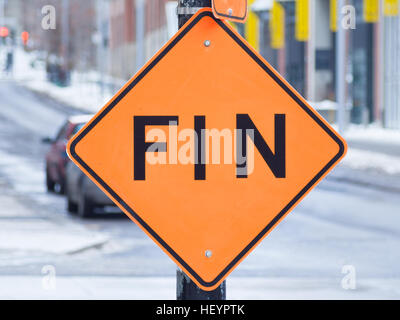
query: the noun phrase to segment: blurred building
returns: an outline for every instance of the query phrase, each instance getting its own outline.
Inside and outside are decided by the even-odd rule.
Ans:
[[[45,51],[48,55],[56,56],[67,70],[89,70],[95,68],[97,64],[97,43],[94,41],[97,30],[97,0],[89,0],[85,1],[75,0],[11,0],[22,3],[21,7],[20,24],[22,28],[30,33],[30,42],[28,47],[31,50]],[[42,28],[42,20],[44,16],[42,12],[42,8],[49,5],[54,7],[56,11],[56,28],[48,30]]]
[[[13,39],[19,42],[21,31],[28,31],[30,35],[27,50],[36,50],[45,54],[48,60],[58,63],[63,70],[75,70],[83,72],[97,71],[101,83],[115,79],[126,80],[133,76],[167,40],[177,29],[175,9],[178,1],[153,0],[0,0],[0,9],[4,7],[5,14],[0,23],[9,28]],[[250,11],[247,23],[236,25],[238,31],[304,96],[331,121],[335,121],[335,109],[337,77],[337,33],[342,21],[337,21],[339,15],[337,6],[338,0],[248,0]],[[400,128],[400,0],[344,0],[345,4],[354,9],[354,28],[345,29],[345,75],[342,80],[345,84],[345,99],[348,120],[355,123],[379,123],[389,128]],[[46,5],[54,5],[57,15],[55,30],[43,30],[41,24],[43,16],[42,9]]]
[[[2,17],[0,17],[0,21],[1,27],[7,27],[10,31],[10,36],[14,38],[18,35],[23,31],[21,26],[20,26],[19,22],[21,18],[22,10],[22,4],[21,0],[15,0],[17,1],[9,0],[0,0],[0,7]]]
[[[257,14],[258,26],[253,35],[243,34],[251,41],[257,40],[253,44],[268,61],[303,95],[317,106],[324,100],[336,101],[336,30],[335,21],[337,17],[337,0],[252,0],[250,9]],[[392,128],[400,128],[400,69],[399,58],[400,54],[399,21],[399,0],[394,0],[348,0],[344,2],[355,9],[355,29],[346,29],[346,78],[346,97],[349,120],[355,123],[364,123],[377,122]],[[279,35],[274,27],[277,23],[273,7],[277,2],[284,12],[282,19],[283,34]],[[304,27],[307,31],[304,38],[299,39],[296,29]],[[302,4],[307,7],[307,14],[296,12]],[[278,47],[274,42],[277,36],[284,39]],[[393,6],[389,12],[387,5]]]
[[[110,47],[112,64],[111,65],[111,74],[115,77],[125,79],[132,77],[137,70],[168,40],[168,32],[165,7],[167,1],[163,0],[110,0]]]
[[[130,78],[167,40],[171,31],[171,21],[168,29],[166,7],[169,2],[169,20],[171,20],[171,5],[176,8],[176,1],[156,0],[12,0],[0,0],[0,9],[4,5],[6,18],[0,22],[9,27],[12,32],[11,39],[18,40],[20,34],[25,30],[29,32],[29,42],[26,49],[30,51],[37,51],[46,55],[47,63],[56,64],[65,70],[86,71],[99,71],[103,76],[108,75],[122,80]],[[44,16],[42,10],[45,6],[54,6],[56,14],[56,29],[44,30],[41,23]]]

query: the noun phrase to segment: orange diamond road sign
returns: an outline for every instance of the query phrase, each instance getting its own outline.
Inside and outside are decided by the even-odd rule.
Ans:
[[[224,19],[241,23],[243,23],[246,21],[248,13],[247,6],[247,0],[212,0],[212,7],[215,18]]]
[[[215,18],[211,10],[203,9],[196,14],[112,99],[69,143],[68,152],[72,160],[137,224],[174,260],[202,290],[214,290],[248,254],[331,169],[345,155],[346,143],[314,109],[254,50],[226,23]]]

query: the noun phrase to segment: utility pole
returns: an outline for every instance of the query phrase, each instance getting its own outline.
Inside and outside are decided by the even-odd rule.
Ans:
[[[337,112],[337,121],[339,133],[343,134],[345,130],[346,124],[346,81],[345,77],[346,71],[346,62],[345,58],[346,52],[346,31],[342,24],[342,10],[345,4],[345,0],[337,0],[337,15],[336,50],[336,90]]]
[[[69,42],[69,0],[63,0],[62,3],[62,34],[61,38],[62,44],[62,55],[65,60],[65,63],[67,63],[68,54]]]
[[[69,0],[62,0],[62,28],[61,33],[62,31],[61,38],[61,55],[63,59],[63,64],[62,68],[65,74],[64,74],[63,78],[64,81],[68,82],[67,77],[69,77],[70,68],[69,45],[70,28],[69,21],[69,4],[70,6]]]
[[[102,101],[105,95],[104,93],[105,89],[104,76],[105,78],[105,65],[106,61],[105,44],[106,36],[104,33],[104,16],[108,11],[105,10],[105,5],[104,0],[98,0],[96,10],[97,8],[96,18],[97,16],[97,32],[96,36],[97,46],[97,64],[99,73],[99,77],[101,96]]]
[[[385,42],[384,31],[385,23],[383,11],[384,11],[383,1],[379,1],[379,21],[375,24],[374,28],[375,42],[374,48],[375,52],[375,62],[374,64],[375,68],[374,73],[375,71],[374,83],[375,93],[374,95],[375,99],[374,103],[373,120],[381,125],[384,125],[382,120],[384,105],[384,58]]]
[[[212,291],[205,291],[199,288],[182,270],[178,269],[177,272],[177,300],[226,300],[226,280],[216,289]],[[199,9],[206,7],[211,7],[211,0],[179,0],[178,5],[177,11],[178,17],[178,25],[180,29]]]
[[[211,0],[179,0],[178,5],[177,11],[178,15],[178,25],[180,29],[198,10],[204,8],[208,7],[211,8]]]
[[[145,53],[144,55],[145,49],[145,0],[136,0],[136,70],[138,71],[144,65],[145,61]]]
[[[315,56],[316,40],[315,22],[316,16],[316,5],[317,5],[314,1],[310,1],[308,5],[309,27],[309,37],[307,45],[307,100],[311,102],[311,101],[315,101],[315,70],[316,62],[315,64],[316,54]]]

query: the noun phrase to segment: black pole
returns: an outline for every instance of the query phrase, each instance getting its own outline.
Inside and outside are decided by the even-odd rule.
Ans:
[[[207,7],[211,8],[211,0],[179,0],[178,5],[178,24],[180,29],[196,12],[199,8],[203,8]]]
[[[177,271],[177,300],[226,300],[226,280],[216,289],[212,291],[205,291],[201,289],[182,271],[179,268]]]
[[[178,269],[177,272],[177,300],[226,300],[226,281],[223,282],[218,288],[213,291],[205,291],[199,288],[185,273]],[[178,5],[177,11],[178,15],[178,24],[180,29],[200,8],[211,7],[211,0],[179,0]]]

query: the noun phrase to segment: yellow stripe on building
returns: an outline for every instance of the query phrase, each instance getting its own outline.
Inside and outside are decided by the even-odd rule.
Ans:
[[[285,12],[284,7],[275,0],[272,7],[271,12],[270,25],[269,23],[270,29],[271,47],[275,49],[280,49],[284,47],[285,39]]]
[[[399,0],[384,0],[383,8],[384,10],[384,15],[387,16],[397,16],[399,13]]]
[[[256,14],[250,10],[248,16],[248,18],[245,25],[245,37],[248,42],[252,45],[254,49],[259,50],[259,19],[257,15],[258,14]],[[249,2],[249,6],[251,9],[251,5],[256,1],[254,0],[250,0]]]
[[[337,30],[337,22],[338,18],[337,13],[337,0],[330,0],[330,27],[331,31],[336,32]]]
[[[363,9],[363,13],[365,22],[373,23],[378,21],[379,19],[379,0],[364,0],[363,6],[364,5]]]
[[[295,17],[296,21],[295,26],[295,36],[296,40],[301,41],[307,41],[309,37],[309,0],[296,0]]]

